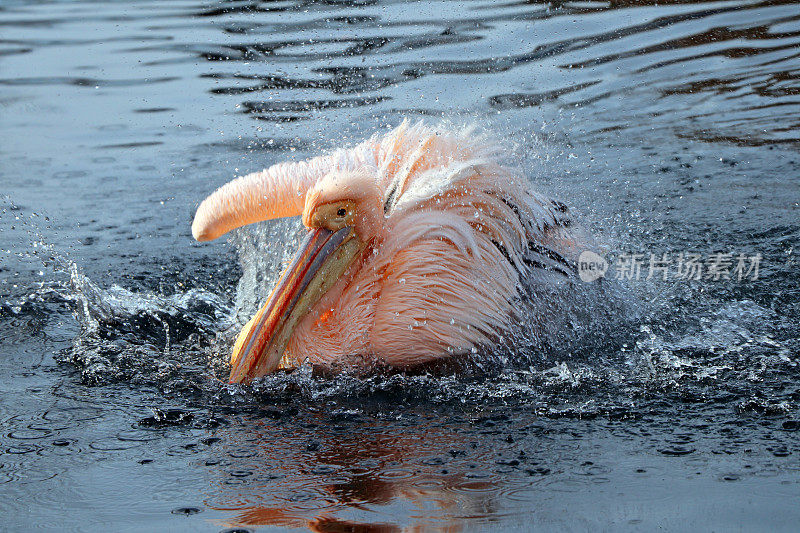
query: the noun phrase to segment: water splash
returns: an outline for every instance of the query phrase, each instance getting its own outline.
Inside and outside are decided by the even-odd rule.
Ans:
[[[206,402],[240,405],[334,404],[362,408],[365,402],[384,410],[410,405],[461,406],[469,411],[523,406],[540,416],[559,417],[631,416],[660,395],[736,396],[745,410],[789,410],[787,400],[773,396],[774,390],[764,384],[797,372],[798,364],[792,353],[793,345],[765,333],[763,324],[779,322],[774,313],[749,301],[735,302],[702,316],[682,332],[672,331],[657,322],[640,323],[638,329],[609,338],[600,344],[585,344],[578,351],[542,353],[533,345],[505,343],[493,353],[478,355],[485,361],[448,370],[401,373],[378,370],[371,373],[347,372],[329,375],[305,365],[292,372],[280,372],[266,376],[247,387],[224,384],[228,344],[226,335],[216,333],[234,323],[238,308],[215,294],[196,289],[168,296],[133,291],[117,286],[102,290],[73,267],[67,296],[82,327],[72,347],[59,358],[78,367],[84,383],[95,385],[123,381],[150,385]],[[253,242],[266,236],[251,236]],[[561,340],[570,340],[562,331]]]
[[[154,383],[170,389],[186,384],[190,388],[198,388],[203,377],[214,369],[216,331],[230,325],[230,306],[219,296],[200,289],[194,289],[168,296],[132,291],[116,285],[102,290],[78,270],[77,265],[72,265],[65,298],[73,304],[74,314],[82,328],[72,347],[61,354],[60,361],[73,363],[80,369],[82,382],[89,384],[99,384],[125,380],[135,382]]]

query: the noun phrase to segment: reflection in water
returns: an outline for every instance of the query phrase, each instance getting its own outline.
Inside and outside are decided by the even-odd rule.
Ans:
[[[205,502],[206,506],[231,515],[224,523],[229,526],[251,526],[266,525],[309,528],[315,531],[340,531],[344,530],[377,531],[414,530],[458,530],[469,520],[485,521],[499,511],[502,484],[498,475],[485,471],[489,453],[452,427],[431,421],[429,425],[407,423],[402,420],[386,420],[384,424],[358,423],[358,417],[345,412],[331,418],[322,416],[302,417],[303,423],[292,422],[292,434],[287,436],[287,424],[280,420],[243,418],[215,434],[224,444],[206,461],[214,464],[216,481]]]

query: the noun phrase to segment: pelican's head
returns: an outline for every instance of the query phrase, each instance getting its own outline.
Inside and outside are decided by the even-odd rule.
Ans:
[[[303,224],[308,231],[289,266],[284,270],[266,303],[240,332],[232,353],[230,382],[235,383],[246,382],[274,371],[279,365],[292,334],[298,324],[361,256],[368,243],[373,242],[378,233],[380,219],[376,214],[380,208],[380,196],[372,178],[362,173],[333,173],[325,176],[307,192],[302,217]]]
[[[297,184],[289,180],[268,179],[270,171],[243,177],[224,186],[204,201],[198,209],[193,226],[195,236],[220,235],[236,227],[259,220],[302,214],[302,220],[308,231],[291,262],[283,272],[265,304],[245,326],[237,338],[231,358],[230,383],[243,383],[272,372],[279,366],[287,345],[297,325],[361,256],[368,243],[375,241],[382,223],[381,193],[373,177],[364,171],[331,172],[308,184],[304,200],[300,203],[286,184]],[[303,211],[292,210],[291,202]]]

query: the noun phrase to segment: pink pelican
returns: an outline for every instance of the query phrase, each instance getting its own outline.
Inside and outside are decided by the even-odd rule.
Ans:
[[[498,146],[469,130],[453,131],[405,122],[386,134],[374,136],[352,148],[300,162],[287,162],[232,180],[205,199],[198,208],[191,230],[198,241],[212,240],[238,227],[268,219],[301,216],[308,233],[261,309],[241,331],[232,352],[230,383],[245,383],[281,368],[294,368],[305,361],[328,368],[382,364],[401,369],[479,350],[513,327],[521,288],[545,276],[572,279],[580,240],[572,230],[567,206],[527,189],[524,176],[498,163]]]

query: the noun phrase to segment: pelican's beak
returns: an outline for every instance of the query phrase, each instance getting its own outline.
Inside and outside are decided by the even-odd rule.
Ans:
[[[230,376],[230,383],[243,383],[272,372],[278,367],[287,344],[298,323],[343,274],[364,248],[363,242],[359,239],[352,227],[347,226],[337,231],[320,228],[310,230],[289,266],[285,269],[266,303],[241,331],[234,346],[231,361],[232,368]]]

